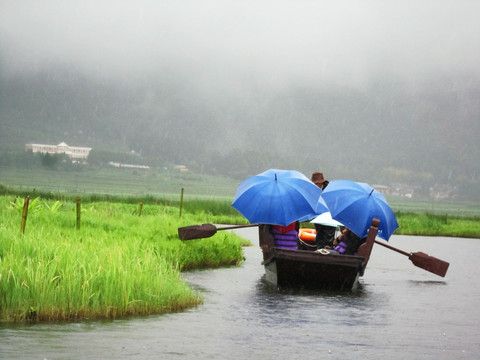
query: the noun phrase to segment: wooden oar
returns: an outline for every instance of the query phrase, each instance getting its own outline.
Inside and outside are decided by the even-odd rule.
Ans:
[[[442,277],[445,276],[449,266],[449,263],[440,259],[431,256],[425,253],[421,252],[409,253],[386,244],[375,239],[375,243],[376,243],[397,252],[406,256],[411,260],[414,265],[421,268],[431,272]]]
[[[252,224],[232,226],[225,227],[219,228],[212,224],[204,224],[200,225],[195,225],[182,227],[178,228],[178,235],[181,240],[190,240],[194,239],[207,238],[213,236],[219,230],[224,230],[240,228],[247,227],[254,227],[259,225],[257,224]]]

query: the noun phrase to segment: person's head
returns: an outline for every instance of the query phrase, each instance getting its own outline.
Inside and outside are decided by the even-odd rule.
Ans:
[[[322,189],[323,189],[327,186],[329,182],[328,181],[324,179],[323,173],[319,172],[314,172],[312,175],[311,180],[312,182]]]

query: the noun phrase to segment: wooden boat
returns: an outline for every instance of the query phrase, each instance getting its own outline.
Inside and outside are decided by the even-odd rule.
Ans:
[[[356,287],[359,277],[363,276],[374,244],[375,243],[408,257],[414,265],[444,278],[449,267],[449,263],[422,252],[407,252],[375,240],[378,231],[379,219],[373,218],[366,240],[359,248],[356,256],[347,255],[331,254],[320,251],[301,250],[281,248],[279,242],[277,246],[270,230],[271,225],[257,224],[230,226],[219,228],[212,224],[207,224],[188,226],[178,228],[178,236],[182,241],[207,238],[216,234],[218,230],[225,230],[257,226],[259,227],[259,239],[262,250],[267,281],[279,287],[284,287],[314,289],[350,290]]]
[[[293,250],[276,247],[269,230],[269,225],[259,225],[259,232],[260,245],[264,255],[263,264],[265,268],[266,280],[270,283],[281,288],[295,288],[341,290],[352,290],[357,286],[359,277],[364,274],[378,230],[379,220],[373,219],[366,241],[359,248],[357,255],[348,255],[332,254],[325,251]]]

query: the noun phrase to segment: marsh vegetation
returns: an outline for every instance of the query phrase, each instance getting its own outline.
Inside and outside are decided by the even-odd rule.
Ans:
[[[230,206],[230,199],[190,199],[182,203],[171,198],[137,197],[117,197],[110,195],[86,195],[81,198],[80,225],[78,221],[77,195],[34,192],[30,199],[25,228],[21,231],[22,212],[25,192],[3,188],[3,192],[9,194],[0,196],[0,314],[1,322],[48,321],[111,318],[173,312],[196,306],[202,302],[202,297],[188,286],[182,278],[181,272],[196,269],[239,265],[243,259],[242,246],[250,244],[230,232],[220,231],[212,238],[181,242],[178,237],[178,227],[202,223],[225,224],[247,224],[246,220]],[[415,212],[395,211],[400,226],[395,234],[434,236],[447,236],[480,238],[480,222],[477,215],[455,215],[470,211],[466,206],[459,212],[456,205],[446,209],[444,214],[433,214],[418,206]],[[309,222],[301,226],[312,226]]]
[[[24,234],[20,230],[21,213],[19,204],[22,200],[3,195],[0,200],[0,320],[9,322],[34,321],[74,320],[89,318],[106,318],[178,311],[198,304],[203,300],[182,279],[180,272],[192,269],[236,265],[242,261],[241,239],[228,232],[222,232],[207,241],[195,241],[183,242],[178,239],[177,227],[199,221],[197,216],[186,214],[179,218],[178,207],[144,204],[140,217],[138,211],[138,204],[107,202],[82,203],[80,230],[76,226],[76,213],[75,202],[52,200],[47,201],[37,198],[32,201]],[[203,212],[202,218],[209,221],[209,215]]]

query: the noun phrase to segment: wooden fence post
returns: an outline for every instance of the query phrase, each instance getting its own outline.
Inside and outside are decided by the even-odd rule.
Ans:
[[[144,202],[140,201],[138,213],[138,216],[141,216],[142,213],[143,203]]]
[[[27,195],[24,200],[22,215],[21,224],[21,228],[20,230],[23,235],[25,231],[26,222],[28,213],[29,202],[29,198]]]
[[[184,196],[184,188],[181,188],[181,195],[180,202],[179,217],[183,216],[182,215],[183,200]]]
[[[78,231],[80,229],[81,217],[81,200],[82,199],[78,198],[76,200],[76,227]]]

